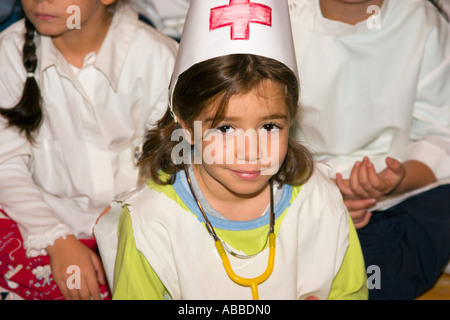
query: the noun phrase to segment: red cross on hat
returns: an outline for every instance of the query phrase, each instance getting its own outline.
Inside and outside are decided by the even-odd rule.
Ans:
[[[250,23],[256,23],[268,26],[272,26],[272,8],[263,4],[249,2],[251,0],[230,0],[229,5],[220,6],[211,9],[210,22],[210,31],[223,27],[230,26],[231,28],[231,40],[248,40],[250,35]]]

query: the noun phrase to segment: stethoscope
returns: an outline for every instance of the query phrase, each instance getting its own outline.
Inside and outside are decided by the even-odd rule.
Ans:
[[[270,224],[268,237],[269,245],[269,255],[267,268],[263,274],[255,278],[244,278],[236,275],[232,268],[227,255],[227,252],[232,255],[238,258],[251,258],[259,254],[259,252],[253,255],[247,256],[240,255],[229,249],[225,242],[222,241],[217,235],[212,225],[206,215],[202,206],[195,195],[187,168],[185,167],[184,169],[191,192],[200,210],[205,221],[205,225],[207,230],[212,237],[215,243],[215,245],[227,274],[235,283],[242,286],[246,286],[251,288],[253,300],[259,300],[258,286],[267,280],[273,271],[275,259],[275,234],[274,229],[275,221],[275,217],[273,205],[273,184],[272,180],[269,180],[270,188]]]

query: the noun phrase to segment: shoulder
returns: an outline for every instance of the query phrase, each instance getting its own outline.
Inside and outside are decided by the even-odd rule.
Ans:
[[[26,72],[23,63],[22,54],[24,42],[24,37],[25,29],[24,20],[20,20],[12,25],[4,31],[0,33],[0,62],[1,66],[0,79],[0,107],[11,107],[17,103],[22,91],[26,76]]]
[[[314,171],[311,177],[303,187],[310,192],[314,193],[318,193],[323,196],[327,198],[331,196],[334,200],[341,201],[342,199],[339,190],[333,181],[332,172],[332,168],[328,163],[320,161],[314,162]]]
[[[415,52],[422,52],[420,79],[424,79],[428,75],[435,77],[434,71],[439,69],[441,73],[448,71],[448,60],[450,56],[450,24],[436,6],[429,1],[417,0],[402,0],[398,1],[389,1],[389,8],[392,9],[391,18],[393,25],[399,24],[399,29],[403,30],[401,35],[407,42],[407,39],[414,39],[416,47]],[[446,66],[441,68],[444,64]]]
[[[295,16],[306,12],[309,14],[314,14],[312,15],[318,14],[320,13],[318,9],[321,8],[314,2],[316,1],[308,0],[288,0],[290,14]]]
[[[160,196],[165,199],[170,199],[170,197],[166,194],[170,194],[173,187],[169,185],[164,185],[164,186],[156,184],[153,180],[148,180],[146,183],[128,195],[125,200],[121,201],[124,206],[136,208],[137,207],[143,208],[142,207],[147,205],[147,203],[152,203],[154,202],[153,198]]]
[[[18,21],[9,26],[9,27],[0,33],[0,41],[9,41],[13,40],[18,41],[16,40],[22,39],[25,31],[25,26],[24,19],[22,19]]]
[[[119,52],[119,55],[128,55],[135,65],[140,65],[140,63],[147,63],[154,60],[167,57],[173,61],[177,50],[177,45],[176,41],[162,34],[147,24],[139,20],[138,14],[130,5],[126,4],[119,4],[116,9],[110,27],[107,37],[114,47],[109,49]]]
[[[292,25],[295,31],[294,35],[303,30],[306,29],[310,30],[310,26],[311,27],[314,20],[322,14],[318,11],[318,6],[313,1],[307,0],[289,0],[289,12]]]
[[[162,216],[161,212],[165,212],[165,205],[169,203],[170,199],[163,193],[161,193],[152,188],[147,185],[143,185],[131,194],[124,200],[119,202],[120,204],[122,215],[127,217],[128,221],[133,227],[132,229],[126,228],[123,230],[133,230],[134,235],[144,233],[153,232],[152,229],[159,224],[158,222]],[[120,227],[126,225],[125,221],[122,221],[118,223]]]
[[[185,209],[180,198],[172,185],[169,184],[165,185],[161,185],[149,178],[146,183],[129,195],[122,203],[122,205],[127,207],[133,219],[143,219],[148,221],[161,218],[170,218],[173,212]]]
[[[158,54],[158,53],[175,57],[178,47],[178,43],[173,39],[163,34],[148,24],[140,20],[137,12],[130,6],[125,4],[119,8],[117,14],[121,14],[122,26],[123,28],[124,22],[134,26],[134,30],[132,46],[150,54]]]
[[[22,20],[18,21],[0,33],[0,52],[2,56],[1,61],[8,61],[3,57],[6,55],[13,57],[15,61],[16,60],[21,61],[22,49],[24,42],[25,26],[23,18]]]
[[[418,0],[400,0],[398,1],[391,1],[384,3],[387,7],[387,14],[391,16],[393,20],[396,20],[400,23],[410,23],[418,27],[434,27],[439,26],[448,28],[448,23],[445,19],[443,14],[439,12],[438,8],[430,1]]]
[[[152,43],[160,46],[163,50],[167,50],[176,55],[178,48],[178,43],[173,39],[165,35],[151,26],[144,22],[139,20],[137,23],[136,38],[143,38],[148,40],[150,44]]]
[[[338,219],[341,219],[343,215],[347,215],[348,211],[344,204],[342,196],[338,188],[332,180],[332,168],[327,164],[323,162],[316,162],[314,168],[314,172],[310,179],[303,185],[293,187],[293,192],[297,194],[296,198],[293,203],[293,207],[296,200],[302,207],[306,204],[312,210],[309,210],[308,215],[317,215],[318,213],[332,216]]]

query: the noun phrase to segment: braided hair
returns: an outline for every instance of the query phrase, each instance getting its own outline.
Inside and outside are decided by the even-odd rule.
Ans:
[[[21,100],[12,108],[0,108],[0,113],[8,122],[9,126],[14,126],[18,128],[20,132],[24,132],[28,140],[32,143],[34,142],[33,133],[41,126],[43,115],[41,104],[41,95],[40,90],[34,75],[37,65],[36,46],[34,40],[36,30],[35,28],[28,18],[25,18],[25,25],[26,29],[25,34],[25,42],[23,48],[23,64],[27,74],[27,78],[25,82]]]

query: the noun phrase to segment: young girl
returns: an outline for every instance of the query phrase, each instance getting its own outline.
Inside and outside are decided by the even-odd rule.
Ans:
[[[114,299],[364,299],[367,294],[365,269],[357,237],[338,190],[328,178],[324,167],[314,164],[308,151],[289,137],[291,120],[296,116],[299,90],[295,69],[287,7],[287,2],[278,0],[248,4],[270,13],[272,24],[249,30],[248,39],[238,40],[225,29],[214,31],[214,2],[203,0],[192,1],[187,18],[171,86],[171,108],[158,123],[157,127],[147,133],[140,164],[150,167],[150,178],[142,189],[125,201],[118,229],[119,236],[114,279]],[[230,24],[239,24],[244,19],[240,8],[229,7]]]
[[[0,37],[0,59],[2,66],[0,77],[0,202],[2,209],[0,223],[0,286],[24,299],[94,299],[107,298],[108,292],[104,285],[99,291],[99,284],[105,283],[102,265],[96,253],[87,248],[94,248],[93,227],[99,216],[114,198],[136,186],[138,179],[136,156],[147,125],[159,118],[166,111],[168,86],[176,49],[176,43],[140,22],[136,13],[127,6],[114,0],[80,0],[75,2],[67,0],[51,1],[22,0],[26,18],[3,32]]]
[[[327,160],[333,167],[333,176],[343,195],[358,232],[367,266],[376,265],[381,269],[381,288],[369,291],[372,299],[413,299],[432,286],[450,257],[450,215],[449,210],[450,146],[450,25],[429,0],[372,0],[368,1],[310,0],[290,0],[291,16],[298,63],[303,85],[302,102],[307,111],[300,120],[294,137],[308,142],[319,160]]]

